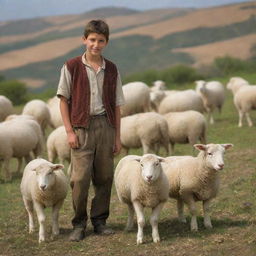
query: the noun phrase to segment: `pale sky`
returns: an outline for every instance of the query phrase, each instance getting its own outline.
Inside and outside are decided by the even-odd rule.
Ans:
[[[23,19],[28,18],[48,16],[68,14],[76,14],[85,12],[96,8],[105,7],[109,7],[113,6],[118,7],[125,7],[138,10],[143,10],[159,8],[184,7],[192,7],[199,8],[243,2],[249,2],[250,0],[247,1],[243,0],[119,0],[121,1],[113,0],[92,0],[88,1],[84,0],[0,0],[0,21],[11,20]]]

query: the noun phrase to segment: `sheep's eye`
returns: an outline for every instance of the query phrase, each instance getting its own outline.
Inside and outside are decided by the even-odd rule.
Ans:
[[[208,155],[210,156],[214,155],[212,153],[208,152]]]
[[[143,166],[143,164],[139,164],[141,165],[142,168]]]
[[[156,162],[155,165],[158,166],[159,164],[159,162]]]

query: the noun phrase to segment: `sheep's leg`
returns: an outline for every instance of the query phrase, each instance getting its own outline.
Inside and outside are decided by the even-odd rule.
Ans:
[[[149,146],[147,142],[146,144],[146,142],[142,140],[141,142],[143,150],[143,154],[145,154],[150,153],[151,149],[150,148],[150,144]]]
[[[184,201],[188,204],[188,206],[191,216],[191,231],[198,231],[197,216],[197,214],[195,202],[192,195],[186,195],[188,196],[184,197]]]
[[[242,121],[243,121],[244,113],[240,110],[238,110],[239,118],[239,122],[238,127],[242,127],[243,126]]]
[[[52,207],[52,233],[54,236],[59,235],[59,226],[58,222],[59,214],[60,209],[63,203],[63,200],[61,200],[61,201],[57,203],[57,204]]]
[[[182,199],[178,199],[177,202],[177,206],[178,218],[180,222],[185,223],[186,223],[186,219],[184,215],[184,203]]]
[[[19,173],[21,170],[22,162],[22,158],[18,158],[18,164],[17,168],[16,173]]]
[[[10,160],[8,157],[6,160],[5,158],[3,165],[3,169],[5,174],[3,175],[5,175],[4,178],[5,181],[10,181],[12,177],[9,169],[9,164]]]
[[[35,225],[34,227],[33,211],[33,202],[26,199],[25,198],[24,196],[23,198],[24,204],[26,209],[28,213],[29,221],[29,233],[33,233],[34,231],[34,229]]]
[[[29,163],[32,159],[30,153],[26,155],[25,158],[26,162]]]
[[[44,242],[45,240],[45,220],[46,218],[44,213],[43,206],[36,202],[34,202],[34,206],[36,211],[39,225],[39,243]]]
[[[209,120],[210,124],[214,124],[213,113],[211,112],[209,112]]]
[[[143,242],[143,229],[145,225],[145,220],[143,212],[143,207],[138,201],[134,201],[136,202],[133,202],[134,209],[136,213],[137,219],[138,228],[137,239],[137,244],[142,244]]]
[[[48,150],[47,154],[48,152],[48,160],[53,163],[55,162],[56,156],[56,151],[51,149],[52,150]]]
[[[210,200],[205,200],[204,202],[203,200],[203,204],[204,218],[204,224],[205,228],[212,228],[211,220],[210,216],[209,212],[210,214],[210,210],[209,208],[210,204]]]
[[[127,204],[128,208],[128,216],[127,223],[125,229],[125,231],[131,231],[133,229],[134,223],[134,209],[132,204]]]
[[[247,121],[249,127],[252,127],[253,125],[252,121],[250,117],[249,112],[247,112],[245,113]]]
[[[164,203],[161,203],[156,206],[156,207],[152,209],[152,213],[150,219],[150,223],[152,227],[152,234],[153,242],[155,243],[160,242],[160,238],[158,230],[158,223],[159,215],[164,205]]]

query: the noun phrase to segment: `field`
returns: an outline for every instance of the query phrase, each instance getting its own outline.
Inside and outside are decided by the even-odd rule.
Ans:
[[[162,243],[156,244],[152,242],[151,229],[148,219],[150,211],[146,209],[145,243],[139,246],[136,245],[136,236],[137,228],[128,234],[123,231],[126,223],[127,213],[126,207],[119,202],[113,185],[111,204],[111,213],[107,223],[117,232],[113,235],[106,237],[94,235],[91,224],[89,224],[86,233],[86,238],[82,242],[74,243],[68,241],[68,236],[71,229],[70,221],[73,213],[71,201],[71,191],[69,191],[68,196],[60,213],[60,220],[61,233],[59,237],[52,240],[50,236],[50,212],[47,208],[47,241],[38,246],[38,228],[34,234],[28,234],[28,218],[19,192],[20,177],[14,177],[13,182],[0,184],[0,255],[16,256],[21,255],[73,255],[102,255],[106,256],[115,255],[126,256],[130,255],[143,256],[159,255],[164,256],[172,255],[179,256],[218,256],[223,255],[242,256],[256,256],[256,174],[255,170],[256,162],[255,154],[256,136],[255,126],[251,128],[246,125],[242,128],[237,127],[238,119],[236,111],[233,105],[231,93],[227,91],[227,98],[221,115],[215,114],[216,123],[208,128],[208,142],[219,143],[233,143],[234,147],[225,153],[225,167],[221,174],[221,184],[219,195],[212,202],[211,206],[213,230],[206,230],[203,226],[203,222],[201,206],[198,202],[198,212],[199,232],[193,232],[189,231],[189,224],[180,224],[177,219],[175,200],[169,200],[161,214],[159,224],[159,231]],[[193,153],[188,145],[177,145],[175,149],[175,155],[183,155]],[[256,125],[256,113],[252,113],[252,117]],[[135,151],[131,154],[141,154],[141,150]],[[256,77],[252,77],[250,81],[255,83]],[[187,211],[186,211],[187,220],[191,220]],[[115,159],[116,164],[121,156]],[[19,107],[16,112],[21,112]],[[92,190],[89,197],[93,196]]]

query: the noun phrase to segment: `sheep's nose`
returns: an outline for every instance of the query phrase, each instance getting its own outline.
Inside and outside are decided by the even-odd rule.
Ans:
[[[221,168],[219,169],[223,169],[224,165],[225,164],[219,164],[217,165]]]
[[[45,191],[46,185],[40,185],[40,187],[43,191],[44,189]]]
[[[150,181],[152,179],[152,175],[148,176],[147,175],[147,179]]]

